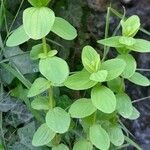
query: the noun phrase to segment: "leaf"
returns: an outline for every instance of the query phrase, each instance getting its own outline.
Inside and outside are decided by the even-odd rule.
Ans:
[[[83,49],[82,54],[82,62],[84,67],[88,72],[92,73],[98,71],[100,64],[100,57],[98,53],[97,53],[93,47],[89,46],[85,46]]]
[[[115,36],[113,37],[112,37],[104,39],[97,41],[98,43],[106,46],[110,47],[119,48],[124,46],[119,42],[119,40],[121,36]]]
[[[130,46],[128,46],[129,49],[137,52],[145,53],[150,52],[150,42],[146,40],[140,39],[136,39],[135,38],[136,42],[134,45]]]
[[[109,149],[110,145],[110,141],[108,133],[99,125],[97,124],[96,126],[96,124],[90,127],[89,135],[90,139],[90,140],[94,146],[95,146],[99,149],[105,150]]]
[[[70,113],[72,118],[83,118],[89,116],[97,110],[93,105],[91,99],[82,98],[77,100],[71,105],[71,106],[69,110],[69,114]]]
[[[64,85],[69,88],[75,90],[83,90],[88,89],[92,87],[98,83],[94,81],[92,81],[88,78],[90,78],[90,73],[89,73],[85,70],[81,70],[83,71],[80,71],[68,77],[69,78],[65,81]]]
[[[28,97],[33,97],[42,93],[47,90],[50,86],[50,82],[44,78],[40,77],[36,79],[32,85],[28,93]]]
[[[125,21],[121,21],[122,28],[122,32],[123,36],[129,36],[127,37],[131,36],[130,37],[136,36],[135,35],[138,31],[140,28],[140,20],[138,16],[136,15],[134,15],[130,17]]]
[[[25,31],[30,38],[35,39],[35,40],[40,39],[44,37],[50,32],[55,20],[55,16],[53,11],[50,9],[46,7],[33,7],[29,8],[28,7],[25,11],[24,9],[23,16],[23,24]]]
[[[114,92],[117,93],[124,92],[125,90],[125,85],[124,80],[119,77],[116,78],[112,80],[107,82],[108,87]]]
[[[52,0],[28,0],[29,3],[35,7],[38,7],[45,6]]]
[[[42,146],[47,144],[55,137],[56,133],[51,130],[46,124],[47,123],[45,123],[41,125],[34,134],[32,142],[33,146]]]
[[[126,63],[126,66],[124,70],[121,75],[123,78],[129,78],[135,73],[137,65],[135,60],[133,56],[129,54],[123,54],[118,56],[119,59],[123,59]]]
[[[131,116],[133,109],[132,103],[130,98],[127,94],[123,93],[118,94],[116,95],[117,103],[117,110],[120,115],[125,118],[129,118]]]
[[[42,44],[38,44],[38,45],[33,46],[30,52],[30,56],[32,60],[34,60],[39,59],[38,55],[43,52],[43,45]]]
[[[65,61],[62,59],[58,57],[53,57],[51,58],[47,57],[49,58],[41,59],[39,65],[39,69],[42,75],[48,79],[50,81],[55,84],[60,84],[64,82],[67,78],[69,74],[69,68],[66,62],[67,61]]]
[[[15,30],[13,32],[8,38],[6,42],[6,44],[8,47],[12,47],[17,46],[29,40],[30,38],[26,33],[24,29],[23,25],[21,26]]]
[[[113,92],[108,88],[104,86],[97,86],[93,88],[91,92],[91,99],[94,106],[101,111],[105,113],[113,113],[111,112],[115,111],[116,107],[116,98]]]
[[[77,142],[76,142],[73,148],[73,150],[93,150],[93,145],[90,143],[92,142],[90,142],[85,139],[81,139]]]
[[[101,70],[97,72],[91,74],[90,79],[91,80],[98,82],[104,82],[106,80],[108,73],[106,70]]]
[[[150,86],[150,80],[148,78],[137,72],[136,72],[129,78],[128,79],[128,80],[135,84],[142,86]]]
[[[53,32],[62,38],[66,40],[74,40],[72,39],[76,38],[77,34],[77,32],[75,28],[68,22],[64,19],[59,17],[56,17],[55,20],[54,24],[52,28],[52,32]]]
[[[31,105],[33,109],[40,110],[49,110],[50,106],[49,107],[49,102],[47,97],[37,97],[32,101]]]
[[[60,144],[58,145],[53,147],[52,150],[69,150],[69,149],[66,145],[62,144]]]
[[[121,38],[120,36],[119,42],[125,46],[131,46],[135,44],[136,42],[137,41],[133,38],[131,37],[127,37],[123,36]]]
[[[128,119],[133,120],[135,120],[139,118],[140,117],[140,113],[134,106],[133,109],[131,116],[128,117]]]
[[[52,129],[54,132],[59,133],[64,133],[69,129],[70,123],[71,120],[69,115],[66,111],[59,107],[55,107],[54,109],[50,109],[46,115],[46,123],[50,129]]]
[[[108,132],[110,139],[111,142],[116,146],[121,146],[124,142],[124,135],[122,129],[118,126],[113,126],[109,128],[108,127]]]
[[[116,78],[120,75],[121,75],[124,70],[126,66],[125,60],[124,62],[122,59],[114,58],[116,59],[112,59],[105,61],[106,62],[102,63],[101,68],[101,70],[107,70],[108,72],[108,74],[106,80],[109,81]]]

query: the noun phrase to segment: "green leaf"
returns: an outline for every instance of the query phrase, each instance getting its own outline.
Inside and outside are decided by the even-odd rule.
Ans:
[[[76,38],[77,34],[77,32],[75,28],[68,22],[64,19],[59,17],[56,17],[55,20],[54,24],[52,28],[52,32],[53,32],[62,38],[66,40],[74,40],[72,39]]]
[[[69,149],[66,145],[62,144],[60,144],[58,145],[53,147],[52,150],[69,150]]]
[[[34,46],[33,46],[30,52],[30,55],[31,59],[35,60],[38,59],[39,59],[39,54],[43,53],[43,44],[38,44]],[[49,44],[48,46],[47,44],[47,49],[50,50]]]
[[[8,47],[12,47],[17,46],[29,40],[30,38],[26,33],[23,26],[20,26],[20,27],[13,31],[13,32],[8,38],[6,42],[6,44]]]
[[[59,133],[64,133],[69,129],[70,123],[71,120],[69,115],[66,111],[61,108],[57,107],[53,108],[55,109],[50,109],[46,115],[46,122],[49,128],[53,130],[54,132]]]
[[[131,46],[135,44],[136,42],[136,40],[134,38],[130,37],[126,37],[122,36],[121,38],[120,36],[119,42],[125,46]]]
[[[116,146],[121,146],[124,142],[124,135],[122,130],[119,126],[115,125],[117,126],[113,126],[108,129],[108,133],[110,138],[110,141]]]
[[[116,95],[117,103],[117,110],[120,115],[125,118],[129,118],[131,116],[133,109],[132,103],[130,98],[127,94],[123,93],[118,94]]]
[[[55,20],[55,16],[53,11],[50,9],[46,7],[33,7],[29,8],[28,7],[25,11],[24,9],[23,16],[23,24],[25,31],[30,38],[35,39],[35,40],[40,39],[44,37],[50,32]]]
[[[98,43],[109,47],[112,47],[119,48],[124,46],[119,42],[119,40],[121,36],[115,36],[113,37],[112,37],[104,39],[97,41]]]
[[[38,45],[33,46],[30,52],[30,56],[32,60],[34,60],[39,59],[38,55],[43,52],[43,45],[42,44],[38,44]]]
[[[112,59],[105,61],[106,62],[102,63],[101,68],[101,70],[107,70],[108,72],[108,74],[106,80],[108,81],[116,78],[120,75],[121,75],[124,70],[126,66],[126,65],[125,61],[121,59],[115,58],[116,59]]]
[[[128,80],[134,83],[135,84],[142,86],[150,86],[150,80],[148,78],[137,72],[135,72]]]
[[[140,113],[134,106],[133,109],[131,116],[128,117],[128,119],[133,120],[135,120],[139,118],[140,117]]]
[[[124,70],[121,75],[123,78],[129,78],[135,73],[137,64],[136,65],[136,61],[132,55],[128,54],[123,54],[118,56],[119,59],[123,59],[126,63],[126,66]]]
[[[33,97],[42,93],[47,90],[50,86],[50,82],[47,80],[41,77],[40,77],[36,79],[32,85],[28,93],[28,97]]]
[[[35,7],[47,6],[46,5],[52,0],[28,0],[30,4],[34,6]]]
[[[122,28],[122,32],[123,36],[126,36],[131,37],[135,36],[135,35],[138,31],[140,28],[140,20],[138,16],[136,15],[134,15],[130,17],[125,21],[121,21]]]
[[[69,78],[65,81],[64,85],[69,88],[75,90],[83,90],[88,89],[92,87],[98,83],[94,81],[92,81],[88,78],[90,78],[90,73],[89,73],[85,70],[81,70],[83,71],[80,71],[68,77]]]
[[[108,87],[114,92],[117,93],[124,92],[125,90],[125,85],[124,80],[119,77],[116,78],[112,80],[107,82]]]
[[[76,142],[73,148],[73,150],[93,150],[93,145],[90,143],[92,142],[90,142],[85,139],[81,139],[77,142]]]
[[[82,54],[82,62],[84,67],[88,72],[92,73],[98,71],[100,64],[100,57],[98,53],[97,53],[93,47],[89,46],[85,46],[83,49]]]
[[[90,127],[89,135],[90,139],[90,140],[94,146],[98,148],[98,149],[107,150],[109,149],[110,145],[110,141],[108,133],[99,125],[94,125]]]
[[[71,106],[69,110],[69,114],[70,113],[72,118],[83,118],[89,116],[97,110],[93,105],[91,99],[83,98],[76,100]]]
[[[105,113],[113,113],[111,112],[115,111],[116,107],[116,98],[113,92],[108,88],[104,86],[97,86],[93,88],[91,92],[91,96],[92,102],[95,107],[101,111]]]
[[[134,45],[130,46],[128,46],[129,49],[134,51],[143,53],[146,52],[150,52],[150,42],[146,40],[140,39],[136,39],[135,38],[136,42]]]
[[[53,58],[47,57],[49,58],[41,59],[39,65],[39,69],[42,75],[48,79],[50,81],[55,84],[60,84],[64,82],[67,78],[69,74],[69,69],[67,64],[66,61],[65,61],[62,59],[58,57],[51,57]]]
[[[45,123],[41,125],[35,133],[33,137],[33,138],[32,142],[33,146],[40,146],[48,144],[54,137],[56,133],[51,130],[46,124],[47,123]]]
[[[33,109],[40,110],[49,110],[50,106],[49,107],[49,102],[47,97],[37,97],[32,101],[31,105]]]
[[[91,80],[98,82],[102,82],[106,81],[106,80],[108,73],[106,70],[101,70],[97,72],[91,74],[90,79]]]

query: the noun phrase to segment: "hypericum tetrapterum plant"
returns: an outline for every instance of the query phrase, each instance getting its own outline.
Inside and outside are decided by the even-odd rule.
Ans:
[[[50,46],[46,42],[46,37],[51,31],[64,39],[69,40],[74,39],[77,35],[76,29],[64,19],[59,17],[55,17],[54,13],[50,8],[46,7],[50,0],[28,0],[33,7],[27,8],[23,13],[23,24],[17,29],[12,32],[8,39],[6,44],[10,47],[19,45],[31,39],[36,40],[42,39],[42,43],[34,46],[29,54],[33,60],[39,60],[39,69],[41,76],[34,81],[28,93],[28,97],[33,99],[31,104],[32,108],[43,112],[45,116],[45,122],[43,122],[34,134],[32,142],[33,146],[41,146],[45,145],[52,148],[52,150],[69,150],[68,146],[62,142],[62,137],[64,133],[71,132],[72,127],[75,131],[75,126],[71,126],[71,118],[79,119],[79,123],[82,127],[82,136],[74,141],[72,149],[75,150],[91,150],[95,149],[106,150],[116,148],[124,144],[125,140],[127,141],[126,131],[123,132],[124,129],[120,123],[119,118],[120,115],[127,119],[133,120],[138,118],[140,114],[136,108],[132,104],[130,97],[125,92],[125,85],[124,80],[126,79],[136,84],[143,86],[149,86],[150,84],[148,79],[136,71],[136,62],[133,56],[130,54],[131,50],[138,52],[150,52],[150,42],[142,39],[137,39],[133,38],[140,28],[140,21],[138,16],[133,16],[127,19],[121,21],[122,31],[122,36],[117,36],[98,41],[99,43],[109,47],[114,47],[119,53],[117,57],[106,61],[102,61],[99,54],[90,46],[84,46],[82,53],[82,63],[84,68],[70,76],[69,75],[69,68],[66,61],[56,56],[58,50],[52,50]],[[75,101],[70,107],[68,112],[59,106],[57,106],[53,94],[53,87],[61,87],[62,85],[74,90],[87,90],[91,93],[89,97],[84,97]],[[47,95],[42,95],[43,91],[49,94]]]

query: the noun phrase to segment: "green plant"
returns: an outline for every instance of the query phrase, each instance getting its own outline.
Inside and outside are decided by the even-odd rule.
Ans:
[[[127,119],[133,120],[138,118],[140,114],[136,108],[132,104],[130,97],[125,92],[125,85],[124,80],[126,79],[138,85],[145,86],[150,86],[150,81],[148,79],[136,71],[136,62],[133,56],[129,54],[131,50],[138,52],[150,52],[150,42],[142,39],[137,39],[133,38],[140,28],[140,21],[138,16],[132,16],[126,20],[121,20],[122,32],[122,36],[118,36],[107,38],[103,40],[99,40],[98,43],[102,44],[108,47],[114,47],[119,53],[117,57],[109,60],[102,59],[95,49],[90,46],[84,46],[82,53],[82,59],[83,69],[69,76],[69,68],[65,60],[56,56],[58,50],[53,50],[46,42],[46,37],[50,31],[56,34],[66,40],[72,40],[77,36],[76,29],[64,19],[55,16],[54,12],[49,8],[45,6],[51,1],[49,0],[27,0],[34,6],[23,11],[23,25],[11,33],[6,43],[9,46],[17,46],[31,39],[37,40],[42,39],[42,44],[35,45],[30,52],[30,55],[33,60],[39,60],[39,70],[41,74],[33,83],[28,93],[28,97],[32,99],[31,105],[33,109],[40,111],[45,118],[33,136],[32,144],[37,147],[45,145],[52,148],[52,150],[69,150],[69,148],[75,150],[91,150],[95,148],[104,150],[118,148],[123,145],[125,140],[129,143],[133,144],[126,134],[126,131],[120,122],[119,117],[120,115]],[[85,96],[77,100],[69,106],[69,108],[64,109],[57,101],[54,95],[55,89],[63,86],[65,86],[70,89],[75,90],[85,90]],[[73,145],[68,145],[64,143],[65,135],[71,133],[75,133],[76,137]],[[76,125],[74,120],[79,119],[79,121]],[[81,132],[77,133],[79,129]]]

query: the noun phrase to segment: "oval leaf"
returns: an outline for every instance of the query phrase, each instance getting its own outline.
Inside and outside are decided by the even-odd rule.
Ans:
[[[72,40],[77,36],[77,32],[75,28],[68,22],[64,19],[59,17],[56,17],[55,20],[54,24],[52,28],[52,32],[53,32],[62,38],[66,40]]]
[[[136,62],[133,56],[129,54],[123,54],[118,56],[119,59],[123,59],[126,63],[126,66],[122,74],[120,75],[124,78],[129,78],[135,73],[137,64],[136,63]]]
[[[71,106],[69,110],[69,114],[70,113],[72,118],[83,118],[88,116],[95,112],[97,110],[93,105],[91,101],[91,99],[81,98],[83,99],[79,99],[74,102]]]
[[[36,79],[32,85],[28,93],[28,97],[33,97],[39,94],[40,94],[45,91],[50,87],[50,82],[47,80],[41,77],[40,77]]]
[[[121,36],[115,36],[113,37],[112,37],[104,39],[97,41],[98,43],[106,46],[110,47],[119,48],[124,46],[119,42],[119,40]]]
[[[48,79],[50,81],[55,84],[60,84],[64,82],[67,78],[69,74],[69,69],[67,64],[66,61],[65,61],[62,59],[58,57],[51,57],[53,58],[47,57],[49,58],[41,59],[39,65],[39,69],[42,75]]]
[[[71,122],[69,114],[64,110],[61,108],[57,107],[53,109],[48,111],[48,113],[46,115],[46,122],[49,128],[53,130],[54,132],[59,133],[64,133],[68,130],[70,125],[70,120]]]
[[[28,8],[24,11],[23,16],[23,24],[25,31],[30,38],[35,39],[35,40],[40,39],[44,37],[50,32],[55,20],[55,16],[53,11],[50,9],[46,7],[30,7],[32,8]]]
[[[137,32],[140,28],[140,20],[138,16],[136,15],[134,15],[130,17],[125,21],[121,21],[122,29],[122,33],[124,36],[128,36],[133,37]]]
[[[110,146],[110,141],[108,133],[99,125],[94,125],[90,127],[89,136],[91,141],[94,146],[95,146],[99,149],[106,150],[108,150]]]
[[[124,70],[126,66],[126,65],[125,61],[121,59],[115,58],[116,59],[112,59],[105,61],[106,62],[102,63],[101,68],[103,70],[107,70],[108,72],[108,74],[106,80],[108,81],[116,78],[120,75],[121,75]]]
[[[35,133],[33,137],[32,144],[34,146],[40,146],[48,144],[55,136],[56,133],[51,130],[46,124],[42,124]]]
[[[91,144],[92,143],[84,139],[82,139],[77,142],[75,144],[73,148],[73,150],[93,150],[93,145]]]
[[[104,86],[100,86],[100,87],[97,86],[93,88],[91,92],[91,96],[92,102],[95,107],[101,111],[105,113],[113,113],[111,112],[115,111],[116,107],[116,98],[113,92],[108,88]]]
[[[23,26],[20,26],[20,27],[13,31],[13,32],[8,38],[6,44],[8,47],[12,47],[17,46],[29,40],[30,38],[26,33]]]
[[[134,106],[133,109],[131,116],[128,117],[128,119],[133,120],[138,119],[140,117],[140,113]]]
[[[58,145],[53,147],[52,150],[69,150],[69,149],[66,145],[62,144],[60,144]]]
[[[82,54],[82,62],[84,67],[88,72],[92,73],[98,71],[100,64],[100,58],[99,54],[95,51],[93,47],[89,46],[85,46],[83,49]]]
[[[119,94],[116,95],[117,103],[117,110],[120,115],[125,118],[129,118],[131,116],[133,109],[132,103],[130,98],[127,94],[123,93]]]
[[[31,105],[33,109],[40,110],[49,110],[50,106],[49,107],[49,102],[47,97],[37,97],[32,101]]]
[[[137,72],[135,72],[128,80],[135,84],[142,86],[150,86],[150,80],[148,78]]]
[[[127,47],[130,49],[134,51],[143,53],[146,52],[144,53],[149,52],[150,52],[150,41],[145,40],[141,39],[136,39],[136,43],[134,45]]]
[[[110,141],[116,146],[121,146],[124,142],[125,137],[124,136],[122,129],[118,126],[113,126],[108,129],[108,133],[110,138]]]
[[[116,78],[112,80],[107,82],[108,87],[114,92],[117,93],[124,92],[125,90],[125,84],[123,79],[119,77]]]
[[[108,73],[106,70],[100,70],[100,71],[93,73],[90,75],[90,80],[92,80],[98,82],[104,82],[106,80]]]
[[[88,89],[92,87],[98,83],[94,81],[92,81],[88,78],[90,78],[90,72],[89,74],[86,70],[82,70],[82,71],[76,73],[68,77],[69,78],[65,81],[64,85],[69,88],[75,90],[83,90]]]

